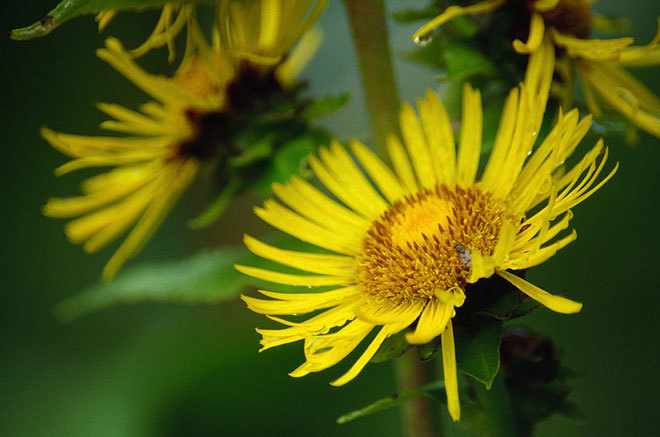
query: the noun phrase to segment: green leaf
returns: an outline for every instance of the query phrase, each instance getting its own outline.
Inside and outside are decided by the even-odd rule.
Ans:
[[[434,7],[428,7],[430,8],[418,9],[414,9],[410,8],[397,11],[392,14],[393,19],[399,22],[403,23],[407,23],[425,20],[428,20],[438,15],[438,10]]]
[[[329,95],[317,100],[312,101],[303,113],[303,117],[308,118],[316,118],[328,115],[341,109],[350,99],[350,93],[347,92],[336,95]]]
[[[480,29],[480,27],[475,21],[472,17],[466,16],[457,16],[450,21],[450,25],[458,34],[460,36],[464,38],[470,38],[474,36]]]
[[[296,174],[304,177],[308,177],[308,170],[306,170],[306,160],[308,156],[316,150],[316,142],[309,137],[303,136],[288,143],[279,149],[274,156],[272,161],[262,176],[255,183],[255,187],[263,193],[270,193],[270,186],[276,182],[283,183],[289,179],[291,175]]]
[[[214,304],[236,298],[240,292],[250,287],[272,287],[271,283],[252,278],[239,272],[234,268],[234,264],[239,264],[263,268],[274,268],[283,272],[300,272],[261,258],[251,253],[243,244],[198,253],[187,258],[171,261],[153,262],[126,269],[110,283],[99,283],[64,301],[55,308],[56,316],[63,321],[70,321],[83,315],[119,304],[133,304],[141,302],[165,302],[189,304]],[[260,238],[276,246],[291,250],[314,252],[315,247],[287,235],[279,234]],[[278,285],[277,290],[281,292],[299,292],[302,287]],[[312,290],[305,288],[305,292],[322,292],[332,287],[316,287]]]
[[[95,14],[101,11],[111,9],[141,9],[161,6],[172,2],[165,0],[63,0],[43,18],[29,26],[12,30],[9,35],[13,40],[27,40],[46,35],[59,26],[63,24],[71,19],[82,15]],[[180,3],[211,3],[211,0],[181,0]]]
[[[488,317],[475,317],[471,323],[465,327],[464,332],[457,332],[455,340],[457,364],[459,370],[465,374],[470,376],[485,385],[488,390],[491,386],[493,381],[499,370],[499,355],[500,337],[502,329],[502,321]]]
[[[443,56],[446,63],[447,75],[443,80],[452,80],[464,78],[476,75],[494,76],[499,72],[494,63],[478,49],[469,44],[454,41],[450,44],[444,46]]]
[[[456,356],[458,370],[484,384],[488,390],[493,380],[497,374],[500,366],[499,355],[500,336],[502,328],[502,321],[490,317],[476,316],[468,325],[456,326],[455,340]],[[441,337],[437,338],[428,343],[417,347],[418,357],[423,361],[427,361],[435,357],[441,350]]]
[[[242,185],[239,181],[234,180],[222,190],[213,202],[198,216],[188,221],[188,226],[192,229],[198,230],[206,227],[215,222],[224,212],[231,201],[239,190]]]
[[[417,346],[418,357],[419,357],[421,361],[427,361],[433,358],[438,354],[441,349],[441,337],[439,336],[434,339],[426,344]]]
[[[229,158],[229,164],[233,167],[237,168],[244,167],[253,163],[258,160],[266,158],[271,154],[273,147],[273,140],[272,136],[265,136],[261,138],[254,139],[244,151],[240,155]]]
[[[439,38],[430,40],[425,46],[419,46],[412,50],[405,51],[401,54],[407,60],[435,69],[444,69],[445,66],[441,57],[441,54],[444,44]]]
[[[402,391],[389,397],[378,400],[371,404],[365,407],[340,416],[337,420],[337,423],[342,424],[349,422],[358,418],[362,417],[390,408],[395,407],[413,398],[421,395],[425,395],[435,399],[442,399],[444,395],[444,381],[436,381],[418,389]]]
[[[56,315],[60,320],[70,321],[85,314],[118,304],[131,304],[144,301],[192,303],[216,303],[235,298],[242,289],[256,281],[233,269],[236,262],[249,262],[252,256],[243,245],[235,247],[228,247],[196,254],[187,259],[145,264],[127,270],[110,283],[100,283],[61,303],[56,308]]]
[[[408,350],[412,346],[405,340],[405,330],[404,330],[386,339],[372,358],[370,362],[376,363],[386,361],[386,360],[399,357]]]

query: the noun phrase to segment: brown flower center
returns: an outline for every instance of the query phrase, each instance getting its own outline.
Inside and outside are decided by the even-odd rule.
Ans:
[[[591,3],[585,0],[560,0],[556,7],[541,14],[547,26],[555,28],[562,33],[574,36],[575,37],[585,39],[589,37],[591,25]]]
[[[464,290],[470,273],[470,255],[473,250],[489,255],[493,253],[502,223],[512,218],[504,203],[476,187],[462,189],[458,187],[451,189],[443,185],[432,190],[425,190],[396,202],[372,225],[363,241],[357,273],[358,281],[368,295],[389,300],[395,304],[417,299],[427,299],[459,288]]]

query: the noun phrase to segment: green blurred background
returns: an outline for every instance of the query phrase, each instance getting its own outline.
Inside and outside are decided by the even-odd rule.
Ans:
[[[93,54],[107,35],[119,35],[130,48],[146,37],[157,19],[157,13],[122,14],[100,36],[91,17],[76,19],[44,38],[27,42],[0,40],[2,188],[3,272],[0,349],[0,436],[135,436],[248,435],[298,436],[401,435],[398,410],[385,411],[341,426],[334,423],[337,416],[395,392],[391,363],[369,365],[355,381],[339,389],[327,384],[340,373],[333,370],[295,380],[286,375],[303,360],[299,343],[257,355],[258,337],[253,327],[264,324],[265,318],[248,312],[238,301],[215,306],[181,306],[165,304],[144,304],[108,309],[64,325],[55,320],[53,308],[59,302],[98,281],[102,267],[113,248],[91,256],[67,242],[61,229],[65,222],[43,218],[39,210],[49,196],[75,194],[83,173],[56,179],[51,171],[66,160],[38,136],[42,124],[64,132],[95,134],[102,115],[93,106],[93,102],[117,102],[131,107],[147,98]],[[538,427],[537,436],[582,436],[659,435],[660,385],[657,379],[660,357],[657,343],[659,298],[657,272],[659,239],[660,141],[643,133],[639,145],[630,148],[614,137],[609,142],[612,159],[622,163],[618,174],[602,191],[575,209],[574,227],[578,230],[579,240],[529,275],[530,281],[555,292],[567,290],[569,296],[585,303],[582,313],[566,317],[542,309],[523,321],[537,331],[552,337],[563,352],[564,364],[584,374],[573,381],[573,396],[584,416],[581,424],[556,416]],[[303,76],[313,80],[309,92],[319,94],[351,90],[353,99],[343,111],[322,121],[342,138],[367,138],[368,127],[354,55],[341,1],[332,1],[320,21],[326,42]],[[133,265],[143,260],[169,260],[224,243],[238,243],[244,230],[256,233],[266,229],[249,211],[258,198],[243,198],[215,225],[202,233],[187,229],[185,220],[197,214],[207,200],[208,188],[200,183],[191,189]],[[660,6],[652,1],[619,2],[603,0],[594,7],[598,12],[626,16],[633,22],[632,34],[640,44],[652,39]],[[55,4],[54,0],[36,0],[28,2],[4,1],[0,7],[0,31],[34,22]],[[433,84],[434,72],[395,57],[401,97],[409,102]],[[415,27],[391,22],[390,37],[396,54],[411,48],[410,35]],[[660,92],[660,68],[638,72],[656,93]],[[151,70],[165,67],[165,52],[159,51],[144,60]],[[415,2],[390,1],[387,6],[393,11]]]

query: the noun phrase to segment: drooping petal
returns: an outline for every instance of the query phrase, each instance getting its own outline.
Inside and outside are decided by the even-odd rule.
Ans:
[[[633,43],[633,38],[627,37],[607,40],[591,39],[581,39],[563,34],[552,27],[551,32],[555,43],[559,46],[565,48],[569,56],[576,58],[581,58],[593,61],[613,61],[620,58],[622,50]]]
[[[576,313],[580,311],[582,307],[582,303],[577,302],[560,296],[553,295],[539,288],[519,277],[506,271],[498,271],[497,274],[508,281],[521,291],[530,297],[553,311],[566,314]]]
[[[449,320],[445,329],[441,336],[444,380],[449,413],[454,421],[460,421],[460,405],[458,389],[456,357],[452,322]]]
[[[430,299],[427,304],[418,321],[415,331],[406,334],[406,341],[411,344],[425,344],[432,340],[443,332],[454,313],[453,305],[447,305],[439,299]]]
[[[486,13],[494,10],[506,2],[503,0],[486,0],[467,7],[462,7],[454,5],[450,6],[441,14],[417,30],[413,36],[413,40],[417,42],[421,40],[434,29],[457,17],[466,15]]]
[[[529,34],[527,42],[525,43],[517,39],[513,41],[513,47],[518,53],[527,54],[534,52],[540,47],[544,37],[545,31],[545,26],[544,21],[541,15],[537,13],[533,13],[531,17]]]

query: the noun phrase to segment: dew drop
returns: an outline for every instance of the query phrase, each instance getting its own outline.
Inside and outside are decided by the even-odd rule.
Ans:
[[[432,32],[428,32],[428,33],[418,36],[414,38],[414,43],[418,45],[419,46],[424,47],[428,45],[432,42],[433,36]]]
[[[308,286],[306,287],[310,289],[314,287],[310,285],[308,285]]]

